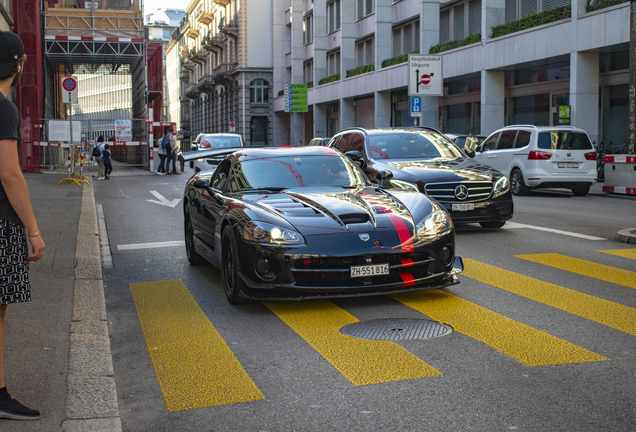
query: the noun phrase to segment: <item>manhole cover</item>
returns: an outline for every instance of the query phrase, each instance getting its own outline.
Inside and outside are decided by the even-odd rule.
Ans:
[[[387,340],[391,341],[402,340],[425,339],[438,337],[447,335],[453,332],[452,327],[435,321],[416,319],[379,319],[370,321],[356,323],[345,326],[340,329],[341,333],[358,339],[377,340]]]

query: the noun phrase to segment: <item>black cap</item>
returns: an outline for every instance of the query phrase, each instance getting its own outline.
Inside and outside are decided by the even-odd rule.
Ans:
[[[0,78],[5,78],[10,75],[17,62],[24,54],[24,47],[22,41],[18,35],[12,32],[4,31],[0,31]]]

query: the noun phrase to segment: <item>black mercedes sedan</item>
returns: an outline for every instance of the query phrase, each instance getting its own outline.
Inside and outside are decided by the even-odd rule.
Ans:
[[[186,185],[183,204],[186,247],[189,263],[196,265],[207,261],[222,270],[225,293],[230,303],[242,303],[248,300],[289,300],[376,295],[423,289],[436,289],[459,283],[456,274],[463,270],[461,258],[455,256],[455,235],[452,220],[444,208],[424,195],[405,189],[385,189],[371,183],[362,170],[348,156],[327,147],[246,148],[227,155],[214,171],[203,171],[193,176]],[[186,159],[199,157],[186,154]]]
[[[417,191],[426,194],[441,204],[450,214],[455,223],[478,223],[485,228],[501,228],[513,215],[513,202],[508,180],[505,175],[495,169],[476,162],[438,131],[432,128],[422,127],[418,128],[397,128],[375,129],[351,128],[340,132],[331,139],[329,147],[337,149],[343,153],[355,151],[360,152],[362,165],[371,179],[375,180],[379,172],[386,171],[390,172],[393,178],[385,182],[384,187],[391,186],[396,189]]]

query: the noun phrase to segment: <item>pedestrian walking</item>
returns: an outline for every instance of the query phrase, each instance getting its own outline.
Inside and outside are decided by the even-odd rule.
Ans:
[[[97,140],[95,146],[99,151],[100,156],[96,156],[95,158],[98,164],[98,175],[97,179],[102,181],[105,177],[105,170],[103,154],[104,146],[104,136],[100,135]]]
[[[16,105],[7,99],[10,88],[18,84],[22,75],[26,58],[22,42],[18,36],[11,32],[0,32],[0,246],[0,419],[27,420],[39,419],[39,411],[28,408],[9,395],[4,380],[3,348],[4,344],[4,319],[8,304],[27,302],[31,300],[31,288],[29,280],[29,261],[36,261],[43,257],[45,245],[32,210],[27,185],[21,171],[19,160],[20,133],[19,114]],[[26,238],[30,241],[32,251],[30,256]]]
[[[178,150],[176,139],[174,132],[174,127],[170,127],[167,137],[170,137],[166,141],[165,149],[166,153],[166,165],[165,169],[168,174],[180,174],[177,170],[176,165],[176,161]],[[172,173],[170,170],[170,161],[173,165]]]
[[[160,163],[156,173],[159,175],[165,175],[166,173],[165,166],[166,156],[164,142],[165,135],[164,133],[160,133],[158,141],[158,146],[157,154],[159,155],[160,159]]]
[[[105,179],[109,179],[109,176],[112,171],[112,165],[111,154],[110,149],[109,151],[110,146],[109,144],[105,144],[104,149],[102,153],[103,161],[104,159],[105,173]]]

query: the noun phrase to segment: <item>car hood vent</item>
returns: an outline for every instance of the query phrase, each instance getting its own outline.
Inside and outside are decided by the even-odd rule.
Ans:
[[[347,214],[339,215],[340,220],[347,225],[353,224],[364,223],[368,222],[370,219],[370,215],[367,213],[353,213],[351,214]]]

